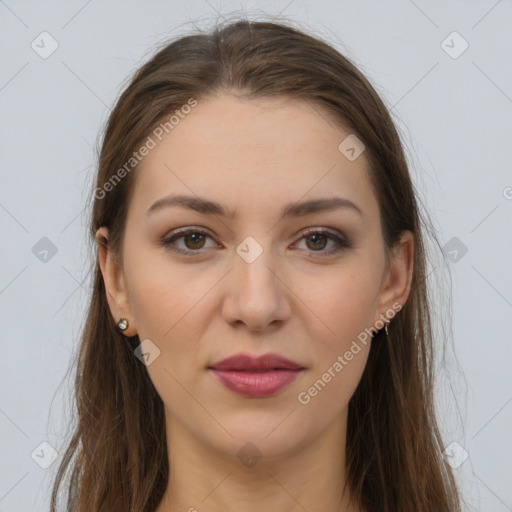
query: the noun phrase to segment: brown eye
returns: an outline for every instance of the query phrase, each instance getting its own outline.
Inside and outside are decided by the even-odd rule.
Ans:
[[[160,243],[167,249],[177,253],[193,256],[201,254],[203,250],[209,248],[206,244],[207,239],[213,239],[209,234],[199,229],[187,228],[165,237]],[[209,247],[215,247],[215,242],[214,244]]]
[[[300,241],[305,240],[306,249],[321,256],[327,256],[341,251],[350,247],[349,241],[323,228],[319,228],[317,229],[309,229],[302,233],[303,237]],[[329,242],[332,242],[333,246],[327,249]]]
[[[183,236],[185,244],[188,249],[200,249],[204,246],[205,238],[205,234],[194,232]]]
[[[328,238],[325,234],[316,233],[305,238],[306,240],[306,245],[312,250],[324,249],[329,239]],[[311,242],[311,244],[308,243]]]

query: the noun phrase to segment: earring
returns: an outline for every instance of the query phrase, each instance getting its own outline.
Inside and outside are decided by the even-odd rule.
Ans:
[[[121,331],[125,331],[128,327],[128,320],[124,318],[121,318],[117,323],[117,328]]]
[[[385,331],[387,337],[389,335],[388,328],[388,326],[390,323],[389,319],[388,321],[386,321],[385,327]]]

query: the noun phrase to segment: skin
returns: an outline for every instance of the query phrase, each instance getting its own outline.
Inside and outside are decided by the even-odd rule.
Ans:
[[[121,262],[99,242],[109,234],[105,227],[97,231],[98,251],[113,319],[128,318],[127,336],[139,335],[140,340],[150,339],[161,353],[146,369],[164,403],[171,479],[157,512],[242,510],[246,512],[266,510],[294,511],[362,511],[340,493],[346,477],[344,465],[348,402],[360,381],[371,344],[361,345],[361,351],[305,406],[296,399],[326,372],[365,328],[370,328],[394,304],[404,305],[409,295],[413,262],[413,235],[404,231],[401,244],[386,263],[377,199],[370,184],[365,154],[350,162],[337,148],[350,132],[337,127],[318,107],[290,98],[241,99],[232,94],[225,93],[202,100],[139,164],[128,214]],[[268,398],[247,398],[226,389],[206,367],[240,351],[256,355],[275,351],[306,368],[290,385]],[[237,213],[232,219],[173,206],[146,213],[154,202],[170,194],[184,194],[214,200]],[[348,198],[362,210],[363,216],[348,207],[282,219],[279,214],[286,203],[336,196]],[[160,243],[174,230],[189,226],[206,230],[209,236],[177,238],[175,245],[199,256],[178,255]],[[323,228],[348,239],[351,246],[331,254],[336,242],[328,238],[303,235],[304,228]],[[235,248],[250,235],[264,250],[251,264],[238,255]],[[236,454],[250,441],[263,457],[250,468]]]

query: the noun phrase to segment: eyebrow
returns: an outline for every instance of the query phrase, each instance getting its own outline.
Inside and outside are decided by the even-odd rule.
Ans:
[[[150,214],[167,207],[181,207],[193,210],[199,213],[220,216],[232,219],[238,215],[236,211],[224,207],[220,203],[196,196],[178,195],[170,195],[158,200],[149,207],[146,214]],[[290,217],[298,217],[320,212],[343,208],[351,209],[364,218],[362,210],[353,202],[349,199],[335,196],[335,197],[315,199],[303,202],[295,202],[287,204],[282,210],[281,214],[281,218]]]

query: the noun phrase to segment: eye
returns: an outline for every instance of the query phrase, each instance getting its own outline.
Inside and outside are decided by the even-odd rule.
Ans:
[[[206,243],[207,239],[213,240],[209,233],[201,229],[192,227],[188,227],[177,231],[163,239],[161,243],[165,248],[179,254],[183,254],[191,256],[199,255],[203,249],[207,249]],[[323,228],[309,228],[302,232],[302,237],[299,242],[304,240],[306,244],[306,250],[324,255],[329,255],[350,247],[349,242],[337,235]],[[334,245],[330,249],[324,250],[330,241]],[[220,247],[215,242],[209,248]],[[177,243],[181,239],[183,243],[182,247]]]
[[[323,255],[329,255],[350,247],[350,244],[346,240],[324,228],[309,228],[303,232],[300,241],[304,240],[306,245],[306,249],[315,252],[320,253]],[[324,250],[330,241],[335,245],[328,250]]]
[[[207,232],[197,228],[189,227],[190,228],[185,228],[176,232],[171,236],[166,237],[162,240],[162,244],[168,249],[180,254],[190,255],[193,253],[199,253],[200,250],[205,248],[206,239],[211,237]],[[179,247],[175,242],[183,238],[184,247]],[[217,246],[215,243],[213,247]]]

